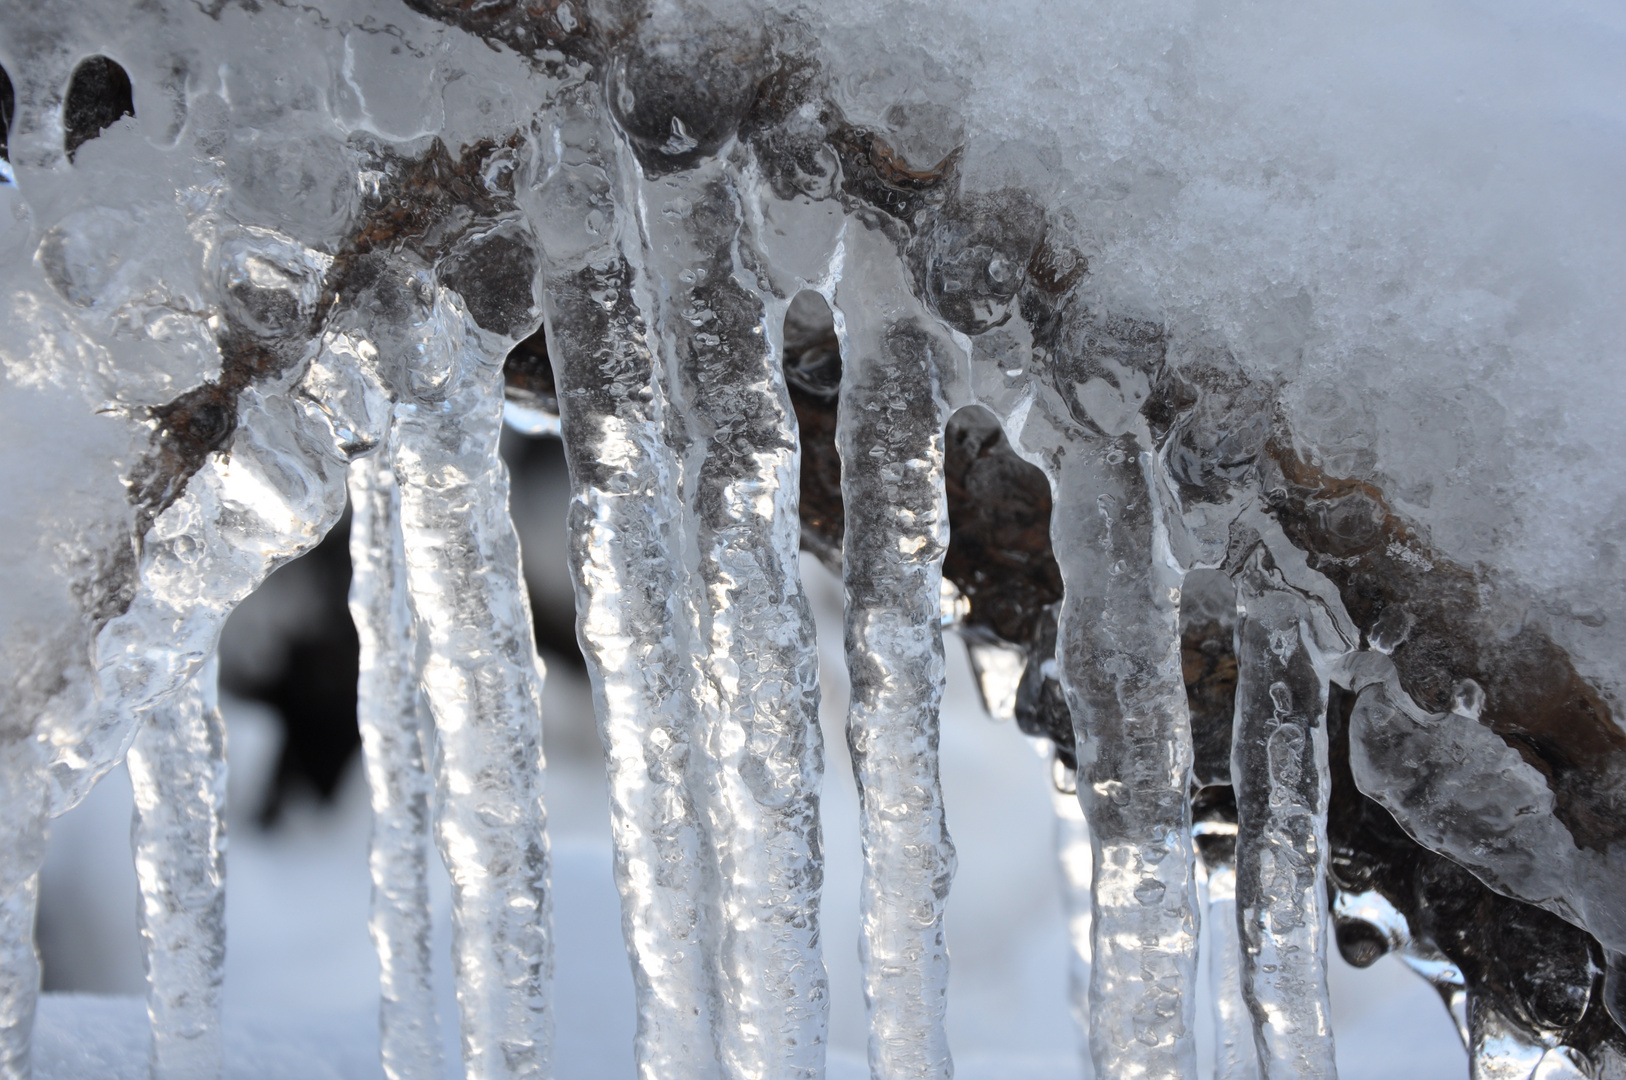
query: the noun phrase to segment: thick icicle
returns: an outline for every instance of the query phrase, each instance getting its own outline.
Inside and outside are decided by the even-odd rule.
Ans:
[[[148,983],[147,1005],[151,1027],[150,1074],[153,1080],[217,1080],[222,1074],[221,992],[225,951],[225,729],[216,701],[217,663],[211,658],[177,693],[147,713],[126,758],[135,799],[132,838],[139,891],[138,918]]]
[[[1089,1027],[1088,983],[1091,958],[1092,893],[1091,888],[1093,859],[1088,826],[1074,786],[1076,779],[1069,771],[1065,778],[1071,781],[1064,790],[1060,785],[1052,790],[1052,803],[1055,816],[1055,842],[1063,905],[1070,945],[1069,962],[1069,998],[1072,1015],[1086,1050]]]
[[[945,351],[917,315],[900,271],[876,281],[873,273],[844,280],[838,302],[850,292],[859,303],[842,305],[843,375],[837,441],[842,463],[846,656],[853,691],[846,732],[858,788],[864,868],[860,900],[864,989],[869,1022],[868,1064],[875,1078],[948,1078],[953,1070],[944,1026],[949,960],[942,921],[956,859],[945,821],[938,763],[939,714],[944,680],[941,602],[942,562],[949,538],[943,467],[946,407],[940,384]]]
[[[430,738],[420,706],[405,561],[400,526],[400,500],[394,474],[392,449],[388,445],[349,466],[349,487],[352,510],[350,545],[352,568],[350,607],[360,644],[357,716],[374,816],[368,861],[372,878],[371,933],[380,962],[380,1044],[382,1065],[389,1080],[438,1080],[442,1075],[441,1041],[431,978],[431,928],[428,881],[428,857],[432,786],[426,762]]]
[[[772,319],[760,295],[742,284],[752,273],[737,262],[744,222],[735,177],[725,162],[713,160],[665,177],[641,179],[636,203],[640,211],[643,285],[650,290],[651,339],[659,343],[659,375],[673,407],[666,431],[680,449],[687,581],[683,592],[694,637],[696,730],[691,775],[718,875],[714,1029],[720,1064],[727,1078],[821,1076],[829,1005],[817,920],[822,873],[817,809],[823,756],[817,719],[819,695],[813,623],[799,573],[798,441],[777,347],[784,304],[775,303]]]
[[[541,663],[535,652],[531,614],[520,571],[518,540],[508,510],[508,475],[498,455],[503,399],[500,369],[468,337],[430,340],[428,347],[453,351],[441,381],[412,404],[399,405],[395,469],[400,492],[402,534],[415,633],[427,654],[421,679],[436,731],[437,842],[453,883],[454,947],[465,1071],[472,1080],[550,1075],[552,942],[548,844],[542,795]]]
[[[1197,926],[1194,863],[1188,793],[1193,757],[1187,702],[1179,655],[1179,580],[1163,538],[1163,513],[1153,488],[1149,433],[1142,431],[1077,440],[1067,444],[1056,481],[1057,503],[1051,531],[1066,590],[1058,627],[1057,658],[1073,715],[1079,750],[1078,788],[1094,844],[1094,917],[1090,1003],[1092,1055],[1097,1077],[1188,1077],[1195,1073],[1193,1022]]]
[[[606,758],[624,936],[633,968],[638,1020],[635,1054],[640,1079],[716,1076],[701,897],[705,873],[700,847],[700,825],[688,785],[694,716],[686,632],[678,596],[677,465],[665,440],[667,401],[654,373],[643,322],[632,296],[632,270],[616,244],[620,229],[611,132],[601,116],[596,85],[564,94],[556,105],[558,159],[550,161],[540,189],[549,343],[573,488],[570,512],[571,563],[576,585],[579,636],[590,675]]]
[[[1238,800],[1236,891],[1238,928],[1241,936],[1243,988],[1252,1016],[1263,1077],[1336,1077],[1326,977],[1328,927],[1326,811],[1330,788],[1326,723],[1327,685],[1310,640],[1303,600],[1276,580],[1261,549],[1248,559],[1238,577],[1237,700],[1231,769]]]

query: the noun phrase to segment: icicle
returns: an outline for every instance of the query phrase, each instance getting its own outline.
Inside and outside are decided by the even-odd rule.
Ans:
[[[442,1075],[441,1041],[432,985],[428,866],[431,784],[425,759],[429,736],[420,710],[397,485],[390,446],[350,465],[349,486],[352,509],[350,544],[352,574],[350,605],[360,644],[357,716],[373,811],[369,859],[372,881],[371,933],[380,962],[380,1044],[382,1065],[389,1080],[438,1080]]]
[[[1336,1077],[1326,979],[1328,924],[1326,876],[1326,816],[1330,785],[1326,723],[1327,685],[1310,641],[1303,601],[1276,580],[1261,549],[1248,559],[1238,577],[1238,687],[1231,765],[1238,806],[1236,890],[1244,994],[1252,1012],[1261,1070],[1265,1077]]]
[[[532,620],[520,570],[518,541],[508,511],[508,475],[498,455],[503,403],[500,366],[483,358],[470,338],[431,338],[426,347],[452,352],[443,367],[427,356],[421,371],[445,376],[424,388],[416,403],[399,406],[395,469],[400,490],[401,526],[416,638],[427,652],[421,680],[436,730],[437,843],[453,882],[454,949],[465,1069],[469,1078],[545,1077],[551,1072],[551,1005],[552,943],[548,845],[542,796],[541,663],[535,652]]]
[[[946,826],[938,766],[939,713],[944,676],[940,585],[949,532],[943,466],[946,411],[940,384],[947,351],[910,310],[914,305],[900,268],[874,274],[875,256],[858,252],[837,296],[844,361],[837,438],[842,462],[846,655],[853,690],[846,732],[858,788],[864,868],[860,899],[864,988],[869,1022],[869,1062],[873,1077],[950,1077],[953,1071],[944,1024],[947,1003],[948,955],[943,928],[944,909],[957,860]],[[897,266],[888,240],[884,254]]]
[[[220,1023],[221,991],[225,953],[225,729],[215,698],[218,663],[211,658],[174,696],[146,714],[127,758],[134,797],[132,839],[140,896],[138,918],[148,983],[147,1003],[151,1028],[150,1073],[153,1080],[210,1080],[223,1074],[223,1048]]]
[[[1069,997],[1072,1015],[1081,1037],[1081,1044],[1087,1053],[1090,1010],[1088,996],[1092,922],[1092,852],[1088,826],[1077,795],[1075,775],[1057,761],[1054,765],[1059,781],[1052,789],[1052,805],[1055,815],[1055,844],[1065,917],[1070,945],[1069,968]]]
[[[30,1080],[30,1044],[41,972],[34,932],[39,886],[39,874],[36,870],[15,883],[0,901],[0,1080]],[[44,836],[42,827],[37,841],[27,845],[39,850],[42,862]],[[8,859],[26,851],[20,847],[7,847]]]
[[[761,297],[740,283],[755,278],[737,261],[743,220],[734,178],[722,162],[712,161],[660,178],[642,178],[638,190],[644,284],[651,292],[651,339],[660,345],[658,372],[672,406],[666,430],[680,450],[687,580],[682,594],[694,637],[696,731],[690,768],[718,878],[714,1032],[723,1074],[729,1077],[813,1077],[822,1073],[829,1004],[816,915],[822,878],[817,810],[823,756],[817,717],[819,697],[812,617],[799,577],[798,444],[772,321]]]
[[[1236,878],[1234,861],[1210,861],[1207,879],[1207,924],[1210,937],[1209,980],[1215,1028],[1215,1080],[1257,1080],[1259,1073],[1251,1019],[1242,990],[1241,956],[1236,909]],[[1234,851],[1234,824],[1230,841]]]
[[[1195,1073],[1193,1021],[1197,924],[1194,864],[1187,793],[1193,758],[1186,694],[1179,661],[1179,582],[1162,537],[1162,510],[1153,492],[1148,434],[1142,431],[1068,442],[1053,484],[1058,497],[1051,530],[1066,589],[1058,627],[1057,659],[1074,718],[1080,761],[1078,788],[1094,845],[1094,917],[1090,1003],[1092,1055],[1097,1076],[1189,1077]]]
[[[597,87],[588,85],[566,95],[556,104],[559,160],[552,162],[540,188],[550,353],[560,401],[562,433],[573,486],[570,514],[571,564],[576,586],[579,635],[590,675],[606,758],[624,936],[633,968],[638,1020],[635,1053],[639,1078],[680,1077],[702,1080],[716,1075],[701,893],[704,876],[699,821],[688,787],[694,714],[686,633],[678,590],[677,463],[665,441],[667,401],[654,373],[642,317],[632,297],[632,270],[616,246],[619,228],[613,164],[605,155],[614,138],[599,111]]]

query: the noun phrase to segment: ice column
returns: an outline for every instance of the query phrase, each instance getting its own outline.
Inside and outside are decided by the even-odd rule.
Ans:
[[[1238,576],[1238,680],[1231,766],[1238,802],[1236,885],[1238,928],[1241,936],[1243,988],[1252,1016],[1263,1077],[1336,1077],[1326,979],[1327,916],[1326,867],[1326,813],[1330,787],[1326,723],[1327,688],[1304,623],[1304,601],[1274,580],[1262,549],[1251,556]]]
[[[1193,758],[1186,693],[1180,665],[1178,618],[1180,580],[1167,551],[1162,510],[1154,492],[1148,433],[1144,431],[1076,438],[1066,444],[1054,484],[1058,499],[1051,530],[1066,592],[1059,620],[1057,656],[1080,747],[1078,787],[1094,845],[1094,916],[1090,1002],[1092,1055],[1097,1077],[1184,1078],[1195,1074],[1193,1011],[1197,929],[1194,864],[1187,793]]]
[[[401,526],[415,634],[427,650],[421,681],[436,731],[437,842],[453,883],[454,949],[466,1074],[472,1079],[542,1077],[550,1074],[552,941],[548,845],[542,796],[541,665],[535,652],[532,621],[521,575],[518,542],[508,511],[508,475],[498,456],[503,400],[500,361],[480,348],[470,337],[430,341],[425,347],[453,350],[455,360],[443,368],[445,379],[420,392],[415,403],[399,406],[395,469],[400,490]]]
[[[357,715],[373,811],[369,861],[373,887],[370,929],[380,962],[380,1045],[383,1068],[390,1080],[438,1080],[442,1075],[441,1044],[431,979],[431,930],[427,873],[432,785],[426,764],[430,736],[420,710],[398,493],[389,443],[349,466],[352,577],[350,605],[360,644]]]
[[[211,658],[178,692],[147,713],[127,756],[134,797],[132,840],[139,891],[138,918],[148,982],[148,1011],[152,1032],[150,1059],[152,1080],[205,1080],[221,1077],[223,1066],[220,1013],[225,943],[225,729],[216,701],[217,663]]]
[[[666,427],[680,458],[686,617],[692,628],[696,725],[690,774],[717,874],[714,1036],[725,1077],[813,1077],[822,1073],[829,1004],[816,915],[822,877],[817,807],[823,754],[818,725],[817,662],[811,613],[799,578],[798,441],[778,351],[784,302],[767,306],[754,288],[755,271],[741,263],[743,218],[736,178],[728,163],[713,158],[684,171],[640,179],[638,194],[642,284],[649,290],[650,337],[658,346],[658,374],[671,407]]]
[[[846,733],[859,794],[864,869],[860,895],[861,955],[869,1031],[869,1064],[875,1078],[948,1078],[953,1071],[944,1025],[949,963],[943,925],[944,910],[956,862],[945,820],[938,764],[939,718],[944,676],[941,612],[942,561],[949,541],[944,478],[944,427],[947,412],[940,385],[945,350],[917,314],[895,257],[876,275],[874,262],[860,258],[837,295],[842,317],[843,373],[837,437],[845,518],[843,549],[846,655],[853,690]]]
[[[15,882],[0,902],[0,1080],[28,1080],[30,1073],[30,1042],[40,981],[40,965],[34,937],[34,927],[39,885],[38,869]],[[38,849],[39,856],[31,861],[35,867],[43,860],[44,826],[30,846]]]
[[[717,1075],[701,902],[704,874],[698,815],[688,788],[694,714],[687,634],[679,599],[677,464],[665,440],[668,406],[632,293],[633,272],[616,241],[633,227],[619,210],[613,140],[593,83],[562,94],[556,105],[557,160],[550,161],[539,188],[550,349],[573,492],[570,514],[571,563],[576,585],[579,635],[591,679],[606,758],[624,935],[633,969],[638,1021],[635,1054],[641,1080],[675,1077],[703,1080]]]

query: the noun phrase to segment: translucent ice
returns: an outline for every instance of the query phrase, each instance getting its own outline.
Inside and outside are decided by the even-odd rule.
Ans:
[[[225,951],[225,727],[215,700],[216,663],[211,660],[174,697],[147,715],[127,757],[135,803],[132,843],[140,892],[138,919],[149,986],[148,1011],[152,1029],[150,1072],[154,1080],[217,1080],[224,1072],[219,1016]]]
[[[38,967],[28,936],[46,825],[130,751],[142,801],[136,837],[151,933],[156,1071],[212,1069],[221,750],[199,679],[225,616],[278,565],[314,545],[352,499],[363,731],[376,813],[374,930],[383,962],[383,1051],[392,1077],[437,1071],[427,973],[426,829],[453,878],[464,1069],[475,1077],[549,1073],[551,941],[537,662],[497,441],[502,421],[562,434],[572,474],[571,549],[582,641],[607,757],[625,937],[638,991],[640,1076],[818,1077],[826,1039],[817,664],[796,550],[802,541],[843,570],[852,707],[848,732],[863,803],[865,985],[876,1076],[947,1076],[945,905],[954,864],[935,760],[945,624],[972,637],[986,703],[1050,742],[1080,801],[1061,826],[1073,927],[1091,934],[1087,1022],[1098,1076],[1192,1076],[1199,848],[1235,822],[1235,851],[1206,860],[1212,918],[1239,920],[1216,977],[1245,991],[1263,1075],[1332,1075],[1324,986],[1328,904],[1346,957],[1399,951],[1459,1009],[1481,1072],[1607,1071],[1621,1060],[1625,761],[1617,461],[1622,457],[1621,28],[1607,4],[1532,15],[1514,5],[1207,8],[1180,0],[1017,5],[576,3],[231,5],[160,1],[0,7],[0,310],[6,530],[0,537],[0,1074],[23,1077]],[[1238,629],[1191,634],[1181,594],[1198,572],[1242,592]],[[1230,991],[1220,997],[1223,1072],[1247,1075]],[[1228,663],[1235,678],[1235,725],[1217,704]],[[1544,958],[1512,979],[1497,965],[1519,952]],[[784,345],[827,314],[828,341]]]

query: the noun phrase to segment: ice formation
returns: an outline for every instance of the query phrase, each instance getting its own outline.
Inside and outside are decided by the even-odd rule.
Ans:
[[[275,568],[313,546],[351,504],[361,728],[374,813],[372,932],[380,954],[382,1063],[391,1080],[439,1075],[426,879],[432,847],[451,873],[462,1065],[471,1078],[551,1075],[552,936],[538,661],[497,442],[503,423],[562,436],[573,482],[570,530],[579,627],[606,756],[623,928],[637,993],[637,1075],[732,1080],[823,1075],[829,991],[822,959],[819,680],[799,546],[841,568],[852,701],[846,730],[861,800],[863,980],[875,1077],[951,1077],[944,914],[956,863],[936,765],[946,626],[965,635],[988,707],[1046,742],[1057,776],[1059,861],[1073,939],[1076,1007],[1098,1077],[1194,1077],[1199,922],[1210,919],[1220,1076],[1334,1076],[1325,969],[1330,938],[1353,964],[1394,951],[1432,982],[1458,1018],[1478,1076],[1626,1076],[1626,734],[1620,726],[1620,316],[1623,33],[1617,12],[1577,6],[1538,24],[1528,11],[1258,6],[1226,13],[1183,3],[969,6],[948,20],[926,6],[375,0],[0,5],[0,202],[5,534],[0,536],[0,1077],[24,1079],[39,970],[30,934],[46,825],[128,755],[156,1077],[218,1077],[225,759],[210,662],[224,617]]]

